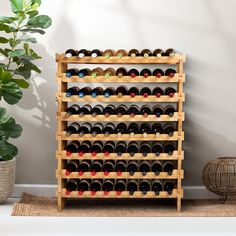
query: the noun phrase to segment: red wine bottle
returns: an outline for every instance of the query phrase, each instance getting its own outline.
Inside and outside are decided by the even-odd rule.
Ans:
[[[139,168],[139,172],[141,172],[143,176],[146,176],[149,171],[150,173],[151,169],[150,162],[148,161],[144,161],[140,162]]]
[[[163,129],[161,124],[159,123],[154,123],[152,126],[152,133],[154,133],[156,137],[158,137],[163,133]]]
[[[98,179],[100,180],[92,180],[92,182],[90,186],[91,195],[95,195],[97,191],[101,191],[102,187],[102,180]]]
[[[148,114],[149,116],[152,112],[151,108],[147,105],[143,105],[140,110],[140,114],[144,116],[144,117],[148,117]]]
[[[95,88],[91,91],[91,95],[94,99],[95,98],[100,95],[103,95],[104,92],[102,87],[97,87]]]
[[[166,191],[170,196],[172,194],[174,187],[174,183],[172,181],[168,180],[164,181],[163,187],[164,185],[163,189],[164,187],[164,191]]]
[[[78,131],[79,136],[84,136],[82,135],[89,134],[91,132],[92,126],[90,123],[86,122],[87,123],[83,123],[80,127]]]
[[[153,90],[152,94],[157,97],[162,97],[160,96],[164,95],[164,93],[163,89],[159,87],[155,87]]]
[[[69,78],[73,76],[77,76],[79,74],[79,70],[77,68],[74,68],[66,70],[66,77]]]
[[[140,95],[141,95],[146,98],[147,97],[151,95],[152,93],[149,87],[143,87],[140,91]]]
[[[75,140],[75,141],[70,142],[65,148],[67,155],[68,156],[70,156],[70,154],[78,152],[79,146],[80,146],[80,142]]]
[[[130,176],[132,176],[137,172],[138,172],[139,165],[138,161],[134,160],[135,161],[129,161],[127,165],[127,172],[129,172]]]
[[[79,156],[83,156],[85,153],[89,153],[91,148],[91,146],[92,146],[90,141],[85,141],[83,142],[82,142],[80,146],[79,146],[77,151]]]
[[[162,58],[161,57],[163,53],[163,50],[161,49],[155,49],[153,52],[153,56],[158,58]]]
[[[149,185],[151,185],[149,180],[140,180],[139,184],[139,188],[143,195],[146,195],[149,190],[150,192],[151,186]]]
[[[139,89],[136,87],[131,87],[128,91],[128,96],[129,94],[131,98],[132,96],[132,98],[138,95],[139,95]]]
[[[162,173],[162,163],[159,161],[156,160],[152,162],[151,165],[151,171],[155,173],[156,176],[157,174],[157,177],[160,173],[161,171]]]
[[[115,95],[115,89],[111,87],[109,87],[105,89],[103,93],[105,95],[103,96],[107,98],[113,95]]]
[[[152,154],[153,152],[156,156],[160,156],[161,153],[163,153],[163,147],[160,143],[154,142],[152,145]]]
[[[116,171],[118,176],[119,176],[124,172],[126,172],[126,161],[122,160],[120,160],[116,162],[115,169],[115,173]]]
[[[91,70],[87,68],[83,69],[81,69],[78,74],[78,75],[80,78],[84,78],[86,76],[90,76],[91,74]]]
[[[99,123],[96,123],[96,125],[95,123],[91,129],[91,134],[94,138],[97,134],[102,134],[103,132],[104,127],[103,124]]]
[[[141,56],[145,57],[146,58],[147,58],[152,56],[152,52],[148,49],[143,49],[141,52]]]
[[[104,74],[104,72],[102,68],[98,67],[96,69],[95,67],[92,71],[91,69],[91,75],[94,79],[95,78],[99,76],[103,76]]]
[[[114,153],[115,147],[115,143],[112,141],[108,141],[104,144],[103,151],[103,152],[105,156],[109,156],[111,154],[109,153]]]
[[[129,191],[129,193],[131,196],[134,195],[135,192],[138,191],[138,180],[134,180],[130,179],[132,180],[128,180],[127,187],[127,191]]]
[[[89,160],[83,160],[79,165],[77,169],[78,169],[78,172],[81,177],[83,174],[83,173],[88,172],[89,172],[91,164],[91,161]]]
[[[116,144],[115,151],[116,152],[118,156],[122,156],[122,154],[126,152],[127,148],[127,146],[125,142],[124,141],[120,141]]]
[[[133,78],[137,76],[139,76],[139,71],[135,69],[130,69],[128,72],[128,77],[129,75],[132,79]]]
[[[107,49],[103,52],[103,56],[107,59],[108,59],[113,56],[115,55],[115,51],[111,49]]]
[[[78,51],[73,49],[68,49],[67,51],[66,49],[65,56],[66,58],[75,57],[73,56],[78,56]]]
[[[130,123],[127,130],[127,133],[129,133],[131,137],[135,137],[133,136],[138,133],[139,127],[137,123]]]
[[[139,146],[137,142],[133,141],[129,143],[127,149],[127,153],[129,153],[132,158],[135,154],[139,152]]]
[[[176,112],[176,108],[175,110],[174,106],[170,105],[167,105],[164,109],[164,114],[170,116],[168,117],[173,117],[175,112]]]
[[[81,90],[76,86],[74,86],[66,90],[66,97],[70,97],[74,95],[77,95],[79,90]]]
[[[114,186],[114,190],[118,193],[116,194],[119,195],[123,192],[121,191],[124,191],[126,190],[126,181],[124,180],[116,180],[116,182]]]
[[[165,95],[167,95],[171,97],[173,97],[175,95],[176,91],[174,88],[168,87],[165,89]]]
[[[164,162],[163,167],[163,171],[168,173],[169,176],[171,176],[173,172],[173,171],[175,168],[174,164],[172,163],[174,162],[166,161],[168,162]]]
[[[66,129],[66,136],[70,136],[70,135],[78,133],[79,129],[80,129],[80,125],[78,123],[74,122],[70,124]]]
[[[132,105],[128,108],[127,113],[129,115],[131,116],[129,117],[134,117],[140,113],[139,111],[139,107],[136,105]]]
[[[140,133],[144,136],[142,137],[147,137],[149,133],[150,134],[152,132],[151,129],[151,125],[148,123],[142,123],[140,127],[139,132]]]
[[[161,78],[159,77],[164,76],[164,71],[161,69],[158,68],[153,71],[153,76],[156,76],[157,78]]]
[[[78,57],[81,58],[88,56],[90,56],[90,52],[89,51],[85,49],[82,49],[78,51]]]
[[[104,116],[107,117],[111,116],[109,115],[114,115],[116,111],[116,109],[114,105],[110,104],[106,106],[103,111],[104,112]]]
[[[93,117],[97,117],[95,116],[99,115],[103,114],[103,110],[104,110],[103,106],[98,104],[99,105],[94,106],[91,111],[92,118]]]
[[[174,134],[174,133],[176,130],[175,126],[172,124],[165,124],[163,128],[164,129],[164,133],[169,135],[171,138]]]
[[[119,86],[116,90],[116,95],[120,98],[123,96],[128,94],[128,90],[126,86]]]
[[[130,57],[134,58],[140,56],[140,54],[138,50],[136,49],[131,49],[128,54]]]
[[[145,68],[141,70],[140,75],[146,78],[147,78],[147,77],[152,75],[152,73],[149,69]]]
[[[172,154],[173,156],[173,152],[175,151],[175,145],[172,143],[165,143],[164,146],[164,152],[171,156]]]
[[[172,48],[168,48],[165,52],[165,56],[167,56],[171,57],[175,56],[175,50]]]
[[[110,191],[112,191],[114,187],[114,180],[112,179],[108,180],[110,179],[106,180],[105,180],[102,186],[102,190],[104,191],[104,195],[108,195]]]
[[[163,107],[159,105],[155,105],[153,108],[153,112],[152,110],[153,115],[156,115],[156,117],[161,117],[159,116],[163,115]]]
[[[91,88],[86,86],[86,87],[83,88],[79,90],[78,95],[81,99],[82,98],[87,95],[91,95],[91,94],[92,89]]]
[[[150,144],[146,142],[142,142],[140,145],[140,147],[139,152],[142,153],[142,154],[145,158],[148,154],[149,153],[151,153],[151,145]]]
[[[103,162],[100,160],[96,160],[94,161],[93,161],[90,167],[90,171],[92,176],[94,176],[97,174],[95,173],[102,172]]]
[[[104,77],[107,79],[111,77],[111,76],[115,76],[116,74],[116,73],[115,69],[110,67],[110,68],[105,69],[104,72]]]
[[[105,136],[109,136],[110,134],[114,134],[115,132],[115,125],[112,123],[107,123],[105,126],[103,131]]]
[[[80,110],[80,106],[76,104],[73,104],[73,105],[67,108],[66,111],[66,117],[70,117],[69,116],[78,114],[79,108]]]
[[[98,49],[95,49],[91,51],[90,56],[93,58],[101,57],[103,52]]]
[[[115,52],[115,56],[116,56],[121,59],[123,57],[128,56],[128,55],[127,51],[123,49],[120,49]]]
[[[127,106],[126,106],[123,104],[119,105],[116,109],[116,113],[118,117],[122,117],[123,115],[127,114],[127,110],[128,110]]]
[[[76,191],[77,190],[77,186],[78,184],[76,180],[72,179],[71,179],[67,181],[66,186],[66,193],[68,194],[73,191]]]
[[[124,76],[127,76],[128,74],[127,70],[123,67],[119,68],[116,70],[116,76],[118,76],[120,78]]]
[[[91,150],[92,156],[96,156],[98,153],[102,153],[103,147],[103,143],[100,141],[95,141],[91,147],[90,152]]]
[[[173,78],[175,76],[176,72],[177,71],[171,68],[167,69],[165,72],[165,76],[167,76],[171,78]]]
[[[156,193],[154,194],[157,196],[159,196],[160,193],[163,189],[163,185],[161,181],[159,180],[152,180],[151,186],[151,190]]]
[[[78,169],[79,164],[77,160],[72,160],[68,161],[65,167],[66,171],[67,174],[72,172],[76,172]]]
[[[116,126],[115,131],[115,132],[119,137],[123,134],[126,134],[127,132],[127,125],[124,123],[120,123]]]
[[[79,181],[77,189],[79,193],[79,195],[82,195],[84,191],[88,191],[90,187],[91,182],[89,181],[91,180],[87,180],[83,179],[84,180],[80,180],[80,183]]]
[[[106,161],[103,166],[102,171],[103,171],[105,176],[107,176],[110,172],[114,172],[115,170],[115,161],[113,160],[108,160],[110,161]]]

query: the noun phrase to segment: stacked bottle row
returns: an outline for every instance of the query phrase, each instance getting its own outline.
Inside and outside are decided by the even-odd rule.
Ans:
[[[120,98],[123,96],[128,95],[132,98],[139,95],[144,97],[145,98],[151,95],[155,96],[158,98],[164,95],[171,97],[173,97],[176,92],[176,88],[168,87],[163,90],[161,87],[156,87],[152,90],[148,87],[144,87],[140,89],[136,87],[127,88],[126,86],[120,86],[116,89],[112,87],[108,87],[104,89],[101,87],[96,87],[92,89],[92,88],[87,86],[82,88],[79,88],[78,86],[74,86],[66,90],[66,95],[67,97],[76,96],[80,96],[78,97],[82,98],[85,96],[90,96],[94,98],[98,96],[103,96],[107,98],[111,96],[118,96],[116,97]]]
[[[85,179],[79,180],[71,179],[66,182],[66,194],[69,195],[73,191],[78,191],[78,194],[82,196],[85,191],[90,191],[90,194],[94,196],[99,191],[103,191],[104,195],[108,195],[110,191],[115,191],[118,196],[122,194],[123,191],[128,191],[131,196],[135,194],[136,191],[141,191],[144,196],[150,191],[154,192],[157,197],[161,191],[165,191],[170,195],[172,194],[173,190],[176,186],[176,181],[172,180],[150,180],[142,179],[144,180],[131,179],[133,180],[127,179],[120,179],[116,180],[112,179],[104,179],[106,180],[96,179],[91,180],[89,179]]]
[[[93,124],[93,125],[87,122],[80,124],[76,122],[72,122],[66,129],[66,135],[69,136],[73,134],[79,134],[80,138],[86,134],[90,134],[94,137],[99,134],[104,134],[106,137],[112,134],[117,134],[118,137],[120,137],[124,134],[128,134],[131,138],[132,137],[136,134],[142,134],[143,137],[148,137],[149,134],[155,134],[155,137],[160,137],[161,134],[166,134],[170,137],[174,136],[173,135],[176,130],[176,125],[170,123],[166,123],[163,127],[160,123],[155,123],[151,125],[148,123],[143,123],[139,125],[136,123],[131,123],[128,125],[125,123],[119,123],[116,125],[113,123],[107,123],[104,125],[101,123],[97,123]]]
[[[75,140],[69,143],[68,144],[65,148],[66,152],[67,152],[67,156],[69,156],[73,153],[78,153],[78,156],[83,157],[85,153],[90,153],[95,157],[98,153],[102,153],[106,156],[108,157],[111,153],[115,153],[118,155],[116,156],[121,156],[125,153],[128,153],[131,157],[135,155],[137,153],[141,153],[145,158],[149,153],[153,153],[158,157],[161,153],[165,153],[171,156],[176,149],[176,144],[173,142],[163,142],[165,143],[157,142],[152,142],[154,143],[147,142],[143,142],[139,143],[135,141],[129,142],[127,143],[123,141],[120,141],[116,143],[112,141],[108,141],[104,143],[100,141],[91,142],[89,141],[84,141],[80,143],[80,142]]]
[[[159,49],[154,49],[156,50],[152,51],[149,49],[144,49],[140,51],[136,49],[127,50],[121,49],[120,49],[116,51],[111,49],[107,49],[103,51],[98,49],[89,50],[85,49],[78,50],[72,49],[70,49],[66,50],[65,55],[67,58],[74,57],[82,58],[87,57],[95,58],[100,57],[104,57],[108,59],[111,57],[116,57],[121,59],[122,57],[126,57],[128,56],[133,58],[138,57],[145,57],[143,58],[154,57],[160,58],[163,57],[173,57],[175,54],[175,50],[171,48],[169,48],[165,50]]]
[[[123,67],[119,68],[116,70],[113,68],[108,68],[104,70],[99,67],[94,69],[85,68],[80,70],[76,68],[72,68],[67,70],[66,73],[66,77],[70,78],[72,76],[78,76],[79,78],[83,78],[86,76],[91,76],[94,78],[101,76],[108,78],[112,76],[119,76],[117,77],[121,78],[124,76],[131,76],[129,77],[134,78],[137,76],[143,76],[145,79],[149,76],[154,76],[158,78],[162,76],[167,76],[171,78],[175,77],[176,71],[175,69],[169,68],[164,71],[162,69],[158,68],[153,71],[152,71],[147,68],[142,69],[140,72],[136,69],[132,69],[128,70]]]

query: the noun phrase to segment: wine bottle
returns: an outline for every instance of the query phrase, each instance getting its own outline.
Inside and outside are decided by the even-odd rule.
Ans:
[[[163,147],[160,143],[154,142],[152,145],[152,154],[153,152],[156,156],[160,156],[161,153],[163,153]]]
[[[115,172],[117,172],[117,176],[119,176],[124,172],[126,172],[126,161],[122,160],[120,160],[116,162],[115,168]]]
[[[79,164],[77,160],[71,160],[69,161],[68,161],[65,167],[66,170],[66,174],[68,174],[72,172],[76,172],[78,169]]]
[[[151,91],[149,87],[143,87],[140,91],[140,95],[141,95],[146,98],[147,97],[150,95],[151,95]]]
[[[103,88],[99,86],[99,87],[94,88],[91,92],[91,96],[94,98],[95,98],[100,95],[103,95]]]
[[[66,193],[68,194],[73,191],[76,191],[77,189],[77,181],[73,179],[71,179],[67,181],[66,186]]]
[[[87,95],[90,95],[92,90],[90,87],[87,86],[79,90],[78,94],[80,98],[82,98]]]
[[[116,72],[114,68],[108,68],[104,70],[104,77],[107,79],[112,76],[115,76],[116,74]]]
[[[103,132],[104,127],[103,124],[99,123],[96,123],[96,125],[95,123],[91,129],[91,134],[94,138],[97,134],[102,134]]]
[[[147,77],[152,75],[152,73],[149,69],[145,68],[141,70],[140,75],[146,78],[147,78]]]
[[[136,105],[132,105],[128,108],[127,113],[129,115],[131,116],[129,117],[134,117],[140,113],[139,111],[139,107]]]
[[[157,174],[157,177],[160,173],[161,171],[162,173],[162,163],[159,161],[156,160],[152,162],[151,165],[151,171],[155,173],[156,176]]]
[[[175,50],[172,48],[168,48],[165,52],[165,56],[167,56],[171,57],[175,56]]]
[[[164,76],[164,71],[161,69],[158,68],[153,71],[153,76],[156,76],[157,78],[161,78],[159,77]]]
[[[152,180],[151,189],[154,193],[155,191],[155,195],[158,196],[159,196],[160,193],[163,189],[163,185],[161,181],[159,180]]]
[[[165,191],[170,195],[172,194],[174,187],[174,183],[172,181],[168,180],[166,180],[166,182],[165,180],[163,184],[164,188],[163,186],[164,190]]]
[[[148,117],[148,114],[149,116],[152,112],[151,108],[147,105],[143,105],[140,110],[140,114],[144,116],[144,117]]]
[[[66,97],[70,97],[74,95],[77,95],[79,90],[80,90],[79,87],[75,86],[72,87],[66,90]]]
[[[127,165],[127,172],[129,172],[130,176],[132,176],[137,172],[138,172],[139,165],[138,161],[129,161]]]
[[[116,182],[114,186],[114,190],[118,193],[116,194],[119,195],[123,192],[121,191],[124,191],[126,190],[126,181],[124,180],[116,180]]]
[[[161,117],[159,116],[163,115],[163,107],[159,105],[155,105],[153,108],[153,112],[152,110],[153,115],[156,115],[156,117]]]
[[[104,144],[103,151],[103,152],[105,156],[109,156],[111,154],[109,153],[114,153],[115,147],[115,143],[112,141],[108,141]]]
[[[96,68],[92,70],[91,71],[91,75],[94,79],[95,78],[99,76],[102,76],[104,73],[103,69],[99,67]]]
[[[128,109],[127,106],[126,106],[123,104],[119,105],[116,109],[116,113],[118,117],[121,117],[126,114]]]
[[[83,142],[82,142],[80,146],[79,146],[77,151],[79,156],[83,156],[85,153],[89,153],[91,148],[91,146],[92,146],[90,141],[85,141]]]
[[[85,105],[79,109],[78,113],[79,117],[84,117],[82,116],[87,115],[91,113],[92,107],[88,104]]]
[[[67,51],[66,49],[65,56],[66,58],[75,57],[73,56],[78,56],[78,51],[73,49],[68,49]]]
[[[79,70],[77,68],[74,68],[66,70],[66,77],[69,78],[72,76],[77,76],[79,74]]]
[[[105,136],[109,136],[109,135],[114,133],[115,131],[115,125],[112,123],[107,123],[105,126],[103,131]]]
[[[163,167],[163,171],[168,173],[169,176],[171,176],[173,172],[173,171],[175,168],[174,164],[172,163],[174,162],[166,161],[168,162],[164,162]]]
[[[109,115],[114,115],[116,110],[115,106],[111,104],[110,104],[106,106],[103,111],[104,112],[104,116],[107,117],[111,116]]]
[[[87,76],[91,75],[91,70],[87,68],[83,69],[81,69],[78,74],[78,76],[81,78],[85,78],[83,77]]]
[[[152,52],[148,49],[143,49],[141,52],[141,56],[145,57],[143,58],[147,58],[151,56],[152,56]]]
[[[128,91],[128,95],[131,95],[129,96],[133,98],[138,95],[139,95],[139,89],[136,87],[131,87]]]
[[[163,89],[159,87],[155,87],[153,90],[152,94],[157,97],[159,97],[163,95],[164,95],[164,93]]]
[[[90,187],[91,182],[89,181],[91,180],[82,179],[84,180],[80,180],[80,183],[79,181],[77,189],[79,193],[79,195],[82,195],[84,191],[88,191]]]
[[[116,152],[118,156],[122,156],[122,154],[126,152],[127,148],[127,146],[125,142],[124,141],[120,141],[116,144],[115,151]]]
[[[115,94],[115,89],[111,87],[109,87],[105,89],[103,93],[105,95],[103,96],[107,98]]]
[[[139,146],[137,142],[133,141],[129,143],[127,149],[127,151],[130,155],[132,157],[137,153],[139,152]]]
[[[168,124],[170,123],[166,124],[165,124],[163,128],[164,129],[164,133],[169,135],[171,138],[173,136],[175,131],[176,131],[175,126],[172,124]]]
[[[111,49],[108,49],[103,52],[103,56],[107,59],[108,59],[113,56],[115,55],[115,51]]]
[[[143,137],[147,137],[149,133],[150,135],[151,131],[151,125],[148,123],[142,123],[140,126],[139,133],[141,133]]]
[[[103,171],[105,176],[107,176],[110,172],[114,172],[115,170],[115,161],[113,160],[108,160],[110,161],[105,161],[104,165],[103,166],[102,171]]]
[[[83,58],[87,56],[90,56],[90,52],[89,51],[85,49],[82,49],[78,51],[78,56],[79,58]]]
[[[92,146],[90,150],[92,154],[92,156],[96,156],[98,152],[99,153],[102,153],[103,147],[103,143],[100,141],[95,141]]]
[[[98,50],[99,49],[95,49],[91,51],[90,56],[93,58],[101,57],[102,55],[102,51]]]
[[[148,161],[144,161],[140,162],[139,168],[139,172],[141,172],[143,176],[146,176],[149,171],[150,173],[151,169],[150,162]]]
[[[130,123],[127,130],[127,133],[129,133],[131,137],[135,137],[133,136],[138,133],[139,129],[139,127],[137,123]]]
[[[170,116],[168,117],[173,117],[175,112],[176,112],[176,108],[175,110],[174,106],[170,105],[167,105],[164,109],[164,114]]]
[[[127,191],[129,191],[129,193],[131,196],[134,195],[135,192],[138,191],[138,180],[128,180],[127,187]]]
[[[149,190],[150,192],[151,186],[149,185],[151,185],[149,180],[147,180],[143,179],[145,180],[140,180],[139,184],[139,188],[143,195],[146,195]]]
[[[97,191],[101,191],[102,187],[102,180],[98,179],[100,180],[92,180],[92,182],[90,186],[91,195],[95,195]]]
[[[140,54],[138,50],[136,49],[131,49],[128,54],[128,56],[132,57],[133,58],[140,56]]]
[[[136,78],[134,77],[139,76],[139,74],[138,70],[134,69],[130,69],[128,72],[128,76],[132,77],[130,78]]]
[[[164,147],[164,152],[171,156],[172,154],[173,156],[173,152],[175,151],[175,145],[172,143],[165,143],[163,149]]]
[[[69,156],[73,153],[79,152],[78,151],[80,144],[80,142],[75,140],[75,141],[70,142],[65,148],[66,152],[66,155]]]
[[[73,104],[73,105],[67,108],[66,111],[66,117],[70,117],[72,115],[76,115],[78,112],[80,108],[80,106],[76,104]]]
[[[104,182],[102,186],[102,190],[104,191],[104,195],[108,195],[111,190],[112,192],[114,185],[114,180],[112,179],[108,180],[110,179],[106,180],[104,180]]]
[[[176,72],[177,71],[171,68],[167,69],[165,72],[165,76],[167,76],[171,78],[173,78],[175,76]]]
[[[87,123],[83,123],[80,127],[78,131],[79,136],[81,136],[81,137],[85,134],[89,134],[91,132],[92,126],[90,123],[86,122]]]
[[[91,113],[92,117],[96,117],[97,115],[101,115],[103,112],[103,108],[104,110],[103,106],[98,104],[99,105],[94,106],[91,111]]]
[[[126,86],[119,86],[116,90],[116,95],[120,98],[123,96],[128,94],[128,90]]]
[[[116,70],[116,76],[118,76],[120,78],[124,76],[127,76],[128,73],[127,70],[123,67],[119,68]]]
[[[146,142],[142,142],[140,145],[140,147],[139,152],[142,153],[142,154],[145,158],[148,154],[149,153],[151,153],[151,145],[150,144]]]
[[[152,133],[154,133],[156,137],[161,137],[159,136],[163,133],[163,129],[161,124],[159,123],[154,123],[152,126]]]
[[[70,135],[78,133],[79,129],[80,129],[80,125],[78,123],[74,122],[70,124],[66,129],[66,136],[70,136]]]
[[[93,161],[90,167],[90,171],[92,176],[95,176],[97,172],[102,172],[103,162],[100,160],[97,160]]]
[[[158,57],[156,58],[161,58],[162,54],[163,54],[163,50],[158,48],[159,49],[155,49],[153,52],[153,56]]]
[[[120,49],[115,52],[115,56],[116,56],[120,59],[123,57],[128,56],[128,55],[127,51],[123,49]]]
[[[118,136],[119,138],[122,134],[126,134],[127,132],[127,125],[124,123],[120,123],[116,126],[115,131],[115,132]]]
[[[173,97],[176,92],[176,90],[175,89],[171,87],[167,87],[165,90],[165,95],[167,95],[171,97]]]
[[[81,176],[84,174],[82,173],[89,172],[91,164],[91,161],[89,160],[85,160],[81,161],[81,162],[78,167],[78,171],[80,177]]]

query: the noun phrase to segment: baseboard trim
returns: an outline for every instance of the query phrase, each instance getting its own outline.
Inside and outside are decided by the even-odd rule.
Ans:
[[[22,193],[25,192],[37,195],[49,197],[54,197],[56,192],[56,185],[50,185],[22,184],[16,184],[15,187],[14,191],[12,195],[13,198],[17,198],[21,197]],[[217,198],[217,196],[206,190],[207,189],[203,186],[184,186],[184,198],[187,199],[210,199]]]

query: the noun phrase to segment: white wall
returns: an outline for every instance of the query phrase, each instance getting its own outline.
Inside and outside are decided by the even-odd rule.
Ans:
[[[202,169],[208,161],[219,156],[236,155],[236,127],[235,92],[236,86],[235,69],[236,41],[235,18],[236,1],[230,0],[226,1],[218,0],[164,0],[148,0],[144,1],[130,0],[54,0],[48,1],[44,0],[41,9],[41,13],[50,15],[53,20],[53,25],[44,36],[37,36],[39,44],[34,47],[44,58],[38,63],[44,73],[32,79],[31,88],[24,92],[24,97],[18,105],[9,108],[10,112],[24,128],[23,134],[16,142],[20,149],[17,159],[17,183],[51,184],[55,182],[55,169],[56,165],[55,156],[56,144],[55,139],[56,121],[55,117],[56,111],[55,94],[56,90],[55,73],[56,67],[53,55],[57,52],[64,52],[66,48],[112,48],[116,49],[123,48],[162,48],[173,47],[187,55],[187,63],[185,69],[187,76],[187,81],[185,85],[186,97],[185,109],[186,114],[185,133],[186,133],[184,166],[185,170],[184,185],[202,185],[201,178]],[[8,0],[1,0],[0,15],[6,15],[10,13]]]

